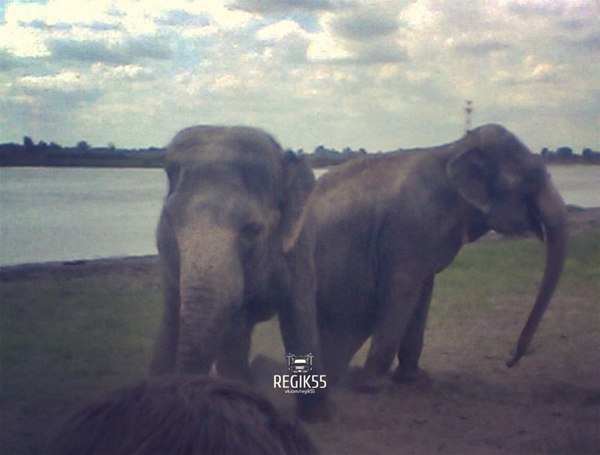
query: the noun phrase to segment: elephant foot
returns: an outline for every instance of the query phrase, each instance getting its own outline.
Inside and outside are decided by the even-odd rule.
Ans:
[[[378,376],[363,368],[357,367],[351,369],[345,381],[345,385],[361,393],[367,393],[374,394],[389,389],[391,384],[389,380],[386,376]]]
[[[424,370],[418,367],[414,368],[406,369],[408,368],[401,368],[399,365],[391,376],[392,380],[397,383],[409,383],[425,381],[429,381],[429,374]]]

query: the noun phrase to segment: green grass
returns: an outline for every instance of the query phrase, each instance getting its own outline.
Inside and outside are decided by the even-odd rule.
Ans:
[[[151,348],[160,317],[161,303],[157,271],[153,270],[128,274],[104,273],[82,276],[67,273],[45,274],[25,280],[0,281],[0,357],[1,379],[0,402],[3,409],[3,433],[11,432],[13,423],[7,420],[18,410],[19,415],[35,416],[42,421],[51,421],[79,403],[107,390],[132,382],[146,375]],[[451,267],[438,276],[431,313],[431,321],[470,317],[489,310],[491,301],[509,295],[527,295],[528,302],[535,292],[542,272],[544,254],[542,244],[530,238],[511,241],[479,242],[464,248]],[[600,228],[576,236],[571,242],[568,259],[559,291],[565,293],[583,293],[590,296],[600,295]],[[259,325],[255,333],[253,350],[284,361],[277,323],[273,321]],[[591,326],[598,323],[598,318],[582,316],[582,323]]]
[[[51,406],[70,406],[95,390],[109,388],[143,376],[147,368],[148,354],[157,325],[161,303],[155,275],[132,277],[110,274],[102,274],[84,277],[71,277],[60,274],[54,277],[2,283],[1,292],[2,307],[0,329],[2,334],[0,357],[2,368],[2,404],[21,403],[28,412],[36,412]]]
[[[440,303],[432,305],[432,317],[451,312],[459,315],[472,314],[489,309],[490,297],[499,298],[506,295],[534,295],[541,280],[545,255],[543,244],[536,239],[528,238],[515,240],[487,241],[479,242],[465,246],[450,267],[436,277],[434,301]],[[600,274],[600,230],[596,229],[570,239],[567,259],[558,289],[572,288],[576,291],[580,285],[600,294],[600,285],[598,278]]]

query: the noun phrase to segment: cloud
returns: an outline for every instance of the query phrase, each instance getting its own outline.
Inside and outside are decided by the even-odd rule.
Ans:
[[[52,39],[47,41],[46,45],[53,58],[59,60],[74,60],[84,62],[104,62],[122,64],[144,58],[162,60],[169,60],[173,55],[169,40],[159,36],[141,37],[127,38],[121,42],[111,43],[103,40],[97,41],[77,41],[70,39]]]
[[[305,31],[297,22],[289,20],[282,20],[264,27],[257,31],[256,36],[259,42],[265,43],[265,48],[262,55],[268,60],[285,63],[303,63],[307,61],[307,51],[310,40],[310,34]]]
[[[229,5],[233,9],[238,9],[250,12],[264,14],[284,12],[288,12],[296,10],[315,11],[322,11],[334,9],[334,3],[329,0],[236,0]]]
[[[518,74],[502,72],[498,72],[495,77],[497,82],[505,86],[532,86],[534,85],[541,89],[547,84],[557,83],[561,81],[558,70],[552,65],[548,63],[537,63],[531,64],[525,70]],[[539,100],[535,102],[539,104]]]
[[[267,41],[276,41],[284,38],[290,35],[304,35],[305,33],[301,26],[296,22],[292,20],[283,20],[274,23],[262,28],[256,33],[256,37],[260,40]]]
[[[164,13],[162,17],[160,17],[155,21],[159,25],[181,27],[204,27],[210,25],[210,19],[207,14],[193,14],[184,10],[169,10]]]
[[[5,119],[12,123],[19,122],[22,133],[27,134],[41,125],[54,124],[58,125],[66,123],[62,120],[84,106],[92,104],[100,98],[103,91],[84,77],[83,79],[80,74],[72,72],[65,72],[54,75],[44,76],[25,76],[14,81],[10,91],[6,95],[4,100],[0,105],[0,111],[10,110],[11,116]],[[38,126],[32,126],[33,122]]]
[[[383,44],[379,42],[372,44],[357,46],[353,57],[349,59],[349,62],[363,65],[366,64],[390,64],[407,62],[409,58],[407,51],[403,48],[395,41],[393,40]]]
[[[499,41],[492,39],[487,40],[483,40],[476,42],[465,41],[454,44],[454,48],[459,52],[470,54],[474,56],[484,56],[496,52],[506,51],[510,49],[510,45],[508,43]]]
[[[592,32],[587,34],[579,40],[575,40],[574,44],[583,46],[591,51],[600,51],[600,32]]]
[[[410,58],[403,42],[403,36],[400,29],[401,22],[398,15],[399,7],[383,4],[377,5],[364,6],[360,4],[354,4],[339,11],[323,13],[320,19],[320,31],[310,35],[310,45],[307,53],[310,61],[323,63],[353,65],[397,63],[405,62]]]
[[[575,51],[582,49],[592,52],[596,52],[600,51],[600,31],[588,31],[584,29],[584,32],[579,31],[575,33],[563,33],[558,37],[558,41],[563,45]]]
[[[16,68],[25,66],[26,62],[22,59],[18,58],[11,53],[6,50],[0,49],[0,72],[7,72],[11,70]]]
[[[508,10],[512,13],[525,18],[529,18],[532,16],[554,17],[562,14],[568,7],[568,2],[558,1],[541,1],[535,2],[520,0],[509,2],[507,6]]]
[[[350,10],[334,16],[330,24],[331,29],[334,34],[344,39],[357,40],[371,40],[390,35],[398,30],[400,23],[393,8],[388,9],[383,6],[368,6]]]

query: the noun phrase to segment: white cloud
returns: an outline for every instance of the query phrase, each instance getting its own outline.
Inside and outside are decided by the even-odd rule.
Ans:
[[[282,20],[264,27],[258,31],[256,35],[259,40],[264,41],[277,41],[282,39],[291,34],[296,35],[304,35],[306,34],[299,24],[297,22],[290,20]]]
[[[25,88],[42,89],[53,89],[67,92],[76,90],[82,86],[83,82],[79,73],[71,72],[65,72],[56,75],[46,76],[27,76],[20,78],[17,82],[17,84]]]
[[[232,75],[225,75],[219,77],[215,79],[212,85],[212,88],[218,90],[227,90],[239,87],[241,84],[240,78]]]
[[[352,54],[346,47],[344,42],[327,32],[322,32],[314,35],[311,39],[307,55],[309,60],[316,62],[334,62],[347,60],[351,58]]]
[[[35,57],[41,57],[48,56],[50,53],[38,33],[28,30],[24,30],[19,27],[12,25],[0,25],[0,42],[3,49],[16,57],[22,58]]]

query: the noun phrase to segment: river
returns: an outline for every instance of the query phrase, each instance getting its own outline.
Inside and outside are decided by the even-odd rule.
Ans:
[[[0,169],[0,265],[124,256],[156,254],[154,232],[166,189],[166,181],[163,171],[159,169],[31,168],[4,167]],[[555,183],[566,202],[584,207],[600,206],[600,166],[551,166],[550,171]]]

